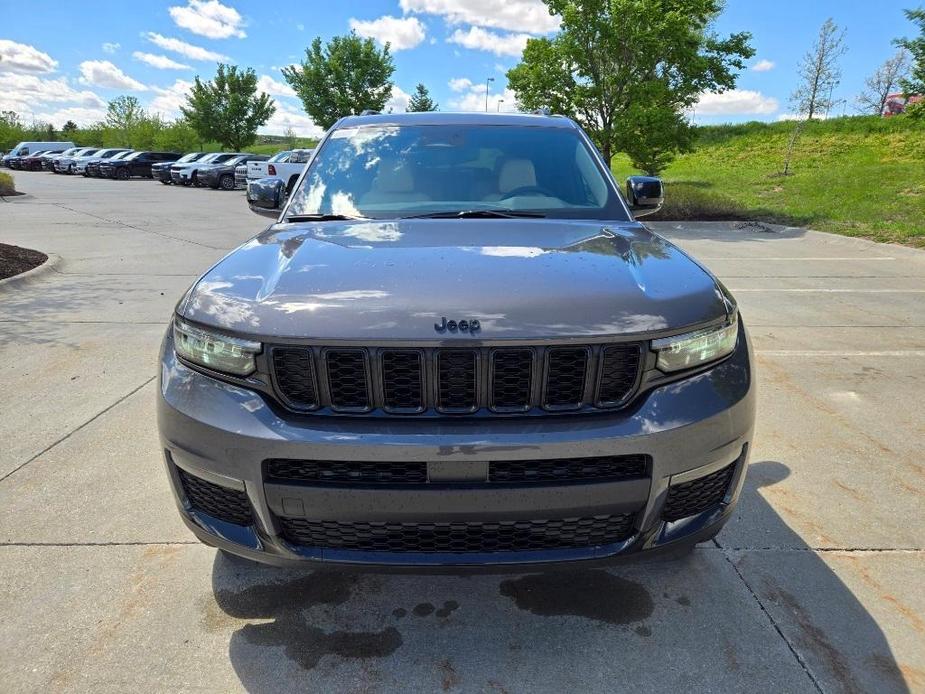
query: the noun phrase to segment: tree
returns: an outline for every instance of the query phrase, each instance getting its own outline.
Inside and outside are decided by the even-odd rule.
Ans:
[[[290,149],[295,149],[297,145],[297,134],[291,126],[288,126],[285,131],[283,136],[287,144]]]
[[[197,75],[185,106],[181,106],[181,111],[189,124],[193,127],[203,140],[216,140],[224,147],[237,151],[241,151],[256,140],[256,131],[270,119],[277,109],[269,94],[257,91],[257,75],[252,68],[241,69],[233,65],[219,64],[213,81],[203,82]]]
[[[411,97],[407,109],[408,112],[429,112],[438,110],[438,104],[431,98],[427,89],[422,83],[418,83],[415,89],[415,93]]]
[[[70,135],[77,131],[78,127],[76,123],[72,120],[68,120],[64,125],[61,132],[65,135]]]
[[[287,67],[282,70],[285,79],[296,92],[304,105],[305,110],[315,123],[326,129],[342,117],[368,110],[382,111],[391,94],[393,84],[391,78],[395,70],[388,42],[380,51],[371,39],[362,39],[352,32],[345,36],[336,36],[324,46],[318,36],[306,50],[306,56],[300,65]]]
[[[661,0],[543,0],[551,13],[561,16],[560,32],[554,37],[528,40],[521,62],[507,73],[508,81],[523,109],[546,108],[575,118],[591,136],[608,163],[616,151],[629,152],[635,166],[650,173],[658,173],[676,152],[690,146],[690,128],[683,116],[703,92],[722,92],[735,86],[737,73],[754,54],[748,33],[735,33],[721,39],[710,30],[722,7],[722,0],[677,0],[669,4]]]
[[[909,53],[901,48],[896,54],[887,60],[870,76],[865,81],[865,88],[857,98],[858,103],[862,111],[875,115],[882,115],[886,106],[888,96],[896,90],[909,69]]]
[[[900,82],[906,99],[912,95],[925,95],[925,7],[914,10],[905,10],[905,14],[908,19],[919,27],[919,36],[915,38],[906,38],[898,39],[894,43],[911,54],[913,64],[909,75]],[[907,112],[911,117],[925,119],[925,103],[921,102],[908,108]]]
[[[105,119],[105,126],[116,132],[116,144],[124,146],[130,142],[132,131],[140,120],[146,115],[137,98],[133,96],[121,95],[108,103]]]
[[[827,112],[834,104],[832,94],[840,82],[841,72],[838,62],[847,50],[844,40],[845,32],[830,18],[821,27],[816,41],[811,50],[804,55],[798,69],[801,82],[791,96],[791,101],[798,114],[805,116],[806,120],[812,120],[814,116],[823,111]]]

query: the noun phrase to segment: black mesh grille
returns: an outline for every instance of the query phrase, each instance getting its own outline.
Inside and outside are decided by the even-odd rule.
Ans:
[[[324,461],[281,459],[271,459],[266,461],[266,473],[269,480],[281,480],[314,483],[328,483],[366,485],[415,484],[425,484],[427,480],[427,467],[425,462],[366,462],[344,461]]]
[[[525,410],[529,407],[534,353],[528,349],[498,349],[492,355],[492,389],[491,405],[494,409],[514,411]]]
[[[670,486],[662,515],[665,520],[672,521],[691,516],[716,507],[720,504],[725,496],[735,470],[735,462],[725,468],[706,476],[687,482]]]
[[[424,399],[422,369],[422,353],[415,350],[390,350],[382,352],[381,361],[384,405],[386,409],[420,411],[424,406]]]
[[[586,458],[578,458],[514,461],[492,461],[489,465],[489,481],[495,483],[529,483],[599,481],[617,481],[647,477],[648,472],[648,457],[644,455],[627,455]]]
[[[440,350],[438,354],[438,367],[439,399],[438,406],[441,410],[451,412],[468,412],[477,408],[477,352],[473,350]]]
[[[635,386],[639,370],[640,350],[637,344],[613,345],[604,348],[601,363],[601,374],[597,402],[605,406],[622,404],[631,394]]]
[[[623,344],[535,347],[423,347],[314,347],[289,345],[271,346],[268,351],[273,383],[279,402],[292,409],[344,413],[365,413],[377,410],[394,415],[414,416],[421,413],[486,414],[492,409],[497,415],[538,414],[544,409],[550,412],[622,407],[636,390],[642,363],[640,343]]]
[[[318,405],[317,392],[312,353],[310,349],[302,348],[280,348],[272,349],[273,364],[279,390],[288,403],[297,408],[314,408]]]
[[[179,475],[185,494],[192,508],[215,518],[240,525],[248,525],[252,523],[252,511],[245,492],[214,484],[178,468]]]
[[[619,514],[549,520],[519,520],[487,522],[412,523],[318,521],[283,517],[279,518],[283,537],[291,543],[313,547],[392,552],[453,553],[522,551],[588,547],[615,543],[627,539],[633,532],[633,514]]]
[[[579,407],[583,399],[585,387],[589,353],[587,348],[561,348],[548,351],[545,393],[545,406],[560,408]]]
[[[368,377],[366,367],[366,353],[361,350],[329,350],[326,354],[327,370],[330,394],[332,406],[336,409],[353,410],[367,410],[370,406]]]

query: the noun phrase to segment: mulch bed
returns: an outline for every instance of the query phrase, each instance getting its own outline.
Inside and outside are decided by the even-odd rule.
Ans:
[[[37,267],[47,260],[47,255],[41,252],[34,250],[0,243],[0,279],[5,279]]]

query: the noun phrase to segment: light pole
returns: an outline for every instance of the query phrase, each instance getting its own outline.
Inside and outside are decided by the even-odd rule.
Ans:
[[[485,108],[485,112],[488,112],[488,104],[489,92],[490,86],[489,88],[490,83],[494,81],[494,77],[488,77],[486,80],[486,85]]]
[[[497,112],[500,112],[500,106],[503,102],[504,104],[504,99],[498,99],[497,104]]]

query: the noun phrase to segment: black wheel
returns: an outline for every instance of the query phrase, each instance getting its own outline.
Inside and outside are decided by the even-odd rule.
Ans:
[[[235,186],[234,176],[227,174],[221,177],[219,182],[219,186],[224,190],[233,190]]]
[[[170,185],[170,181],[164,180],[159,181],[164,185]]]
[[[116,174],[117,178],[121,180],[127,180],[129,177],[129,172],[123,168],[118,168]]]

